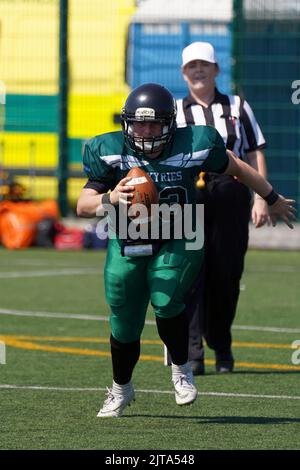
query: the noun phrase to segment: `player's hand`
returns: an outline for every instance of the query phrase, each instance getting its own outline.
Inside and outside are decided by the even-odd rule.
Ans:
[[[283,195],[279,195],[279,197],[275,203],[269,207],[269,212],[273,227],[275,226],[279,217],[286,223],[289,228],[294,228],[291,222],[292,220],[296,220],[295,214],[297,212],[294,206],[296,201],[292,199],[285,199]]]
[[[256,228],[260,228],[261,227],[267,223],[269,226],[271,223],[271,219],[269,213],[269,207],[267,203],[263,198],[259,196],[255,196],[251,214],[252,218],[252,221]]]
[[[110,200],[112,205],[116,205],[120,203],[122,204],[129,205],[131,204],[131,200],[133,196],[133,192],[136,186],[128,185],[125,184],[133,178],[129,177],[126,177],[121,180],[110,194]]]

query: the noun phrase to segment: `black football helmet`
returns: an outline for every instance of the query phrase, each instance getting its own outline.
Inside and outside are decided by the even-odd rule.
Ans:
[[[176,116],[177,112],[176,101],[168,89],[161,85],[154,83],[147,83],[136,88],[129,94],[121,113],[121,120],[126,146],[138,154],[150,154],[164,149],[171,141],[176,127]],[[157,122],[162,124],[162,134],[159,136],[154,136],[150,138],[139,137],[133,135],[133,128],[132,123],[136,121],[142,121]]]

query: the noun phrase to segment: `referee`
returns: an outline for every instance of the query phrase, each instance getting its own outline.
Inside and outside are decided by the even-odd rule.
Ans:
[[[231,176],[206,173],[201,175],[197,183],[198,203],[205,204],[205,227],[206,251],[204,267],[189,299],[187,309],[190,320],[189,359],[194,375],[204,375],[204,358],[203,337],[210,348],[214,350],[216,361],[216,372],[221,373],[233,372],[234,360],[231,348],[231,327],[234,319],[238,301],[241,279],[248,242],[248,223],[251,214],[253,223],[257,228],[269,221],[268,205],[259,195],[254,195],[251,213],[251,195],[247,187]],[[182,50],[182,73],[189,90],[188,96],[177,101],[178,110],[177,127],[183,127],[190,125],[205,125],[215,127],[222,137],[227,148],[235,153],[240,158],[245,160],[263,176],[267,176],[266,163],[262,150],[267,145],[249,103],[239,96],[222,94],[216,87],[215,79],[220,70],[213,46],[206,42],[194,42]]]

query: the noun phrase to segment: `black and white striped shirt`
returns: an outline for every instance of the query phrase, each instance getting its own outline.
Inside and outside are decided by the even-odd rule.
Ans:
[[[227,95],[221,94],[216,88],[214,101],[206,108],[195,101],[193,97],[189,95],[183,99],[177,100],[177,127],[183,127],[190,125],[206,125],[215,127],[223,138],[225,146],[242,159],[245,153],[265,148],[266,142],[252,110],[247,102],[237,95]]]

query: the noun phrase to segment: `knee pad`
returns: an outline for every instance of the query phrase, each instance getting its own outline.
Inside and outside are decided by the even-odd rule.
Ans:
[[[111,310],[110,323],[113,337],[122,343],[129,343],[139,340],[143,329],[148,302],[148,296],[141,293],[139,297],[131,292],[127,292],[125,281],[123,277],[109,271],[105,271],[105,284],[106,300]]]
[[[170,318],[180,313],[184,308],[184,298],[186,291],[186,282],[184,278],[191,264],[185,257],[179,254],[166,252],[164,255],[157,257],[153,263],[149,272],[149,278],[151,302],[157,316],[164,318]]]
[[[124,281],[122,277],[116,274],[109,271],[105,271],[105,277],[104,275],[105,283],[105,291],[106,299],[107,303],[111,306],[118,307],[125,305],[126,301],[126,293]]]
[[[138,321],[135,316],[132,315],[131,312],[114,308],[112,308],[111,311],[110,322],[112,335],[115,339],[121,343],[131,343],[139,340],[143,329],[144,321]]]

